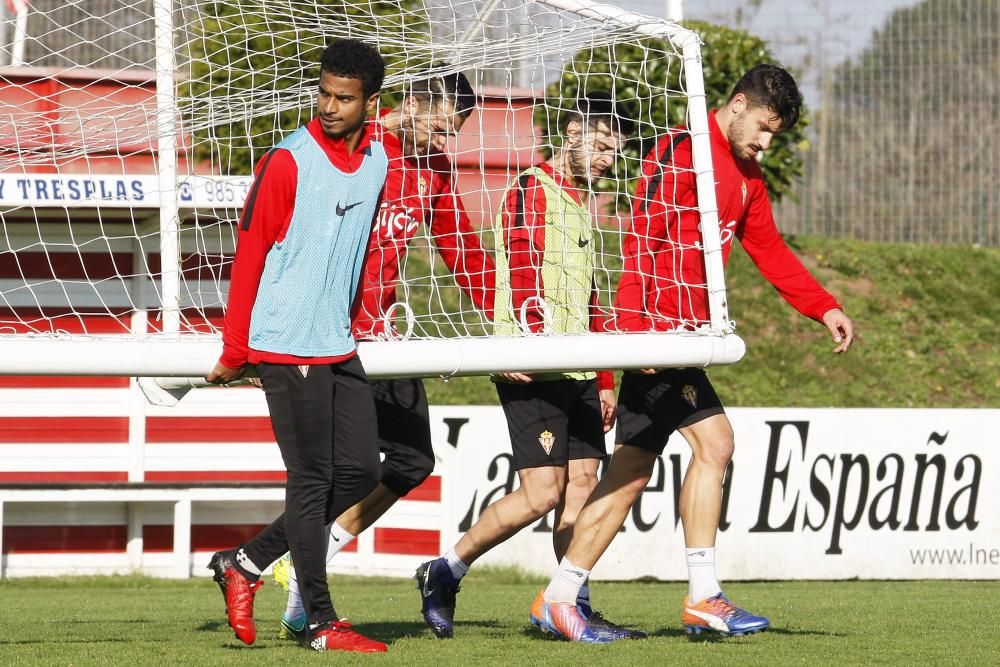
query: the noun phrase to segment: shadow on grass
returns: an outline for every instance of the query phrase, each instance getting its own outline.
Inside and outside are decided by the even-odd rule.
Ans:
[[[61,624],[73,625],[88,624],[99,624],[103,625],[126,624],[140,624],[155,623],[155,621],[148,619],[113,619],[105,617],[100,619],[71,619],[52,621]]]
[[[213,621],[207,621],[198,626],[196,630],[200,632],[213,632],[229,626],[226,621],[218,620]]]
[[[58,644],[122,644],[139,642],[148,643],[148,639],[144,638],[83,638],[79,639],[65,638],[58,638]],[[53,644],[52,638],[43,638],[45,639],[5,640],[0,640],[0,646],[12,646],[42,644]]]
[[[715,634],[704,634],[696,636],[689,636],[682,628],[661,628],[648,633],[648,638],[684,638],[694,643],[707,642],[731,642],[752,641],[753,634],[735,637],[726,637]],[[767,630],[765,634],[772,635],[795,636],[811,636],[842,637],[847,636],[843,633],[804,629],[785,629],[780,628]],[[545,633],[535,627],[529,625],[524,627],[522,631],[523,635],[527,637],[540,640],[564,641],[551,634]],[[643,641],[641,640],[619,640],[623,641]]]
[[[425,623],[417,621],[402,621],[400,622],[368,622],[356,625],[354,629],[367,636],[389,644],[399,639],[424,637],[431,638],[436,638]],[[498,628],[503,627],[501,623],[491,620],[464,620],[455,622],[455,634],[460,637],[463,633],[463,629],[480,628]]]
[[[693,643],[706,642],[729,642],[752,641],[754,636],[760,634],[790,636],[813,636],[842,637],[847,636],[842,633],[805,629],[770,628],[765,631],[739,636],[724,636],[716,634],[704,633],[700,635],[688,635],[683,629],[675,628],[663,628],[650,633],[649,637],[685,637]]]

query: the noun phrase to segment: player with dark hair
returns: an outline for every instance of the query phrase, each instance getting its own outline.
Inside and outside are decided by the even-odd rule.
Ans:
[[[225,599],[229,624],[243,643],[255,643],[253,603],[262,570],[290,549],[301,570],[300,582],[309,625],[303,644],[315,650],[386,651],[385,644],[369,640],[338,619],[327,586],[325,554],[334,493],[364,496],[378,483],[380,468],[376,443],[374,400],[352,336],[351,315],[356,306],[369,236],[380,205],[388,161],[383,144],[377,140],[365,119],[377,106],[385,65],[376,49],[356,40],[336,39],[323,52],[318,84],[316,117],[283,140],[260,160],[240,221],[237,249],[233,264],[220,360],[206,379],[221,384],[240,378],[246,365],[255,365],[265,393],[275,437],[287,471],[285,513],[248,543],[232,551],[215,553],[210,564]],[[341,462],[350,475],[333,474]]]
[[[376,340],[397,335],[387,318],[396,302],[401,263],[409,243],[423,224],[428,226],[437,249],[460,286],[480,310],[492,317],[495,266],[491,256],[483,249],[453,184],[453,167],[444,152],[449,139],[457,134],[475,107],[475,93],[462,73],[433,74],[411,84],[397,109],[385,110],[373,125],[374,136],[384,145],[389,161],[383,204],[370,240],[361,303],[353,321],[355,339]],[[427,398],[422,379],[373,381],[379,448],[384,455],[379,485],[362,499],[338,495],[337,506],[346,501],[348,506],[329,526],[328,561],[385,513],[397,501],[422,483],[433,471],[435,459],[432,447]],[[299,636],[304,630],[306,620],[295,570],[284,559],[275,566],[275,578],[289,589],[288,605],[281,619],[282,636]]]
[[[608,96],[594,95],[580,100],[578,108],[565,117],[564,142],[549,161],[525,170],[510,187],[494,223],[497,268],[494,325],[496,335],[516,335],[523,329],[570,334],[604,330],[604,318],[599,309],[595,277],[595,235],[590,208],[592,187],[614,163],[632,124]],[[562,557],[572,535],[575,518],[597,481],[597,469],[606,455],[605,434],[613,425],[615,402],[613,377],[610,372],[533,373],[502,373],[493,378],[506,416],[513,449],[513,465],[518,473],[520,487],[489,506],[452,549],[440,558],[423,563],[416,572],[424,619],[437,637],[452,638],[455,603],[460,581],[476,559],[554,509],[557,513],[552,543],[558,560]],[[611,637],[627,636],[630,632],[606,621],[591,609],[588,590],[579,599],[580,608]]]
[[[573,604],[579,579],[585,579],[620,528],[632,504],[645,487],[671,433],[678,430],[691,447],[692,456],[680,494],[680,511],[685,537],[689,584],[681,620],[690,634],[744,635],[767,629],[769,621],[737,607],[723,594],[715,572],[715,542],[721,510],[723,478],[734,449],[733,431],[721,403],[705,372],[697,367],[624,373],[619,396],[616,448],[607,471],[578,518],[572,541],[550,585],[536,598],[531,611],[532,622],[550,632],[574,641],[595,641],[595,634]],[[755,159],[778,133],[789,129],[798,119],[801,98],[793,78],[782,68],[765,64],[751,69],[739,82],[725,105],[708,117],[725,261],[736,237],[765,278],[802,314],[826,325],[836,344],[835,353],[845,352],[853,341],[853,325],[834,298],[815,280],[782,240],[773,219],[764,177]],[[690,134],[683,129],[664,136],[646,158],[636,194],[632,227],[623,243],[624,267],[614,305],[618,328],[630,331],[663,331],[692,328],[708,320],[707,289],[689,286],[706,284]]]

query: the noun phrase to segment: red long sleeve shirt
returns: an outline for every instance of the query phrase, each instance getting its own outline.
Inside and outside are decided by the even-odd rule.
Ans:
[[[544,315],[538,299],[545,293],[541,268],[545,249],[546,197],[541,183],[533,176],[527,175],[506,193],[501,212],[501,219],[505,245],[508,255],[513,313],[521,313],[526,301],[524,320],[532,332],[541,332],[544,322]],[[607,332],[606,316],[599,306],[599,297],[595,281],[593,285],[589,315],[589,329],[594,332]],[[548,175],[578,204],[582,204],[581,192],[567,183],[563,175],[546,162],[537,166]],[[599,389],[614,389],[614,377],[610,371],[600,371],[597,375]]]
[[[626,331],[663,330],[694,327],[709,321],[708,299],[690,135],[681,128],[664,136],[644,159],[641,178],[634,198],[632,226],[623,240],[624,265],[615,300],[615,315],[618,328]],[[840,307],[834,297],[824,290],[783,241],[774,220],[763,175],[755,160],[742,160],[735,157],[712,111],[709,120],[724,264],[729,259],[733,238],[738,238],[759,271],[798,312],[819,322],[828,310]]]
[[[423,224],[428,225],[436,248],[458,284],[478,308],[492,318],[495,267],[492,257],[483,248],[472,226],[461,199],[453,186],[453,168],[447,156],[438,154],[422,157],[404,157],[401,142],[377,120],[373,125],[374,137],[383,143],[389,162],[384,198],[369,245],[369,253],[363,272],[363,289],[360,306],[354,320],[354,331],[357,338],[376,338],[385,333],[386,321],[382,318],[396,300],[396,287],[400,279],[400,263],[405,257],[408,245]]]
[[[240,222],[236,252],[232,267],[229,293],[223,331],[223,351],[220,361],[225,367],[238,368],[245,364],[262,362],[301,365],[335,363],[351,358],[356,352],[333,357],[304,357],[249,349],[248,342],[250,320],[266,258],[272,246],[285,238],[293,216],[298,176],[296,161],[288,150],[277,148],[264,155],[256,166],[254,183],[247,197]],[[335,167],[344,172],[354,172],[360,167],[373,137],[370,126],[366,125],[359,144],[353,152],[349,152],[344,141],[325,136],[317,117],[305,126]],[[354,309],[359,305],[356,298]]]

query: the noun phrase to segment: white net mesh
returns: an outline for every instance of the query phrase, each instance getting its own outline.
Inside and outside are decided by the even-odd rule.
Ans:
[[[389,265],[398,264],[398,283],[381,286],[396,293],[373,314],[389,337],[441,338],[490,336],[494,329],[475,286],[491,283],[490,264],[463,263],[472,249],[495,252],[495,215],[519,172],[559,151],[562,122],[581,92],[608,91],[637,127],[587,205],[594,220],[598,307],[609,312],[622,264],[621,243],[632,214],[632,195],[642,159],[671,126],[690,121],[684,60],[669,35],[689,35],[664,21],[611,10],[568,12],[564,6],[509,0],[397,0],[377,2],[330,0],[242,0],[230,3],[184,0],[89,1],[38,0],[10,3],[2,34],[0,93],[0,341],[17,335],[102,337],[130,332],[135,311],[149,311],[152,328],[218,340],[240,210],[251,186],[253,165],[278,141],[313,116],[319,55],[333,37],[356,37],[376,44],[389,64],[381,104],[392,109],[423,78],[463,71],[479,94],[477,110],[449,145],[452,170],[447,198],[469,215],[469,229],[455,231],[434,221],[445,204],[435,200],[419,211],[388,196],[372,248]],[[176,143],[176,176],[171,175],[167,151]],[[706,291],[704,278],[683,284],[685,290]],[[161,37],[173,22],[169,40],[156,42],[158,20]],[[707,333],[722,334],[719,316]],[[173,76],[173,96],[162,87]]]

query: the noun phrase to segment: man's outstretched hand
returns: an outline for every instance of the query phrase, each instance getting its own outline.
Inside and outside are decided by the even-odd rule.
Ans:
[[[854,339],[854,333],[853,324],[850,318],[840,309],[831,309],[824,314],[823,318],[823,322],[830,332],[837,347],[832,351],[839,354],[847,351],[851,345]]]

